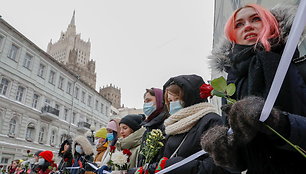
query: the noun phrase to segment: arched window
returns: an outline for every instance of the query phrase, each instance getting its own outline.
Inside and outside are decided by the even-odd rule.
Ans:
[[[29,123],[26,130],[26,140],[29,141],[33,141],[34,139],[34,135],[35,137],[34,133],[35,135],[35,127],[34,123]]]
[[[55,146],[55,145],[56,141],[55,143],[56,137],[56,132],[57,131],[53,130],[51,132],[50,140],[50,144],[51,146]]]
[[[45,129],[43,128],[41,128],[39,134],[38,141],[39,143],[43,143],[44,139]]]
[[[14,118],[10,120],[9,127],[9,135],[15,136],[13,135],[15,135],[16,127],[17,122],[16,119],[14,119]]]

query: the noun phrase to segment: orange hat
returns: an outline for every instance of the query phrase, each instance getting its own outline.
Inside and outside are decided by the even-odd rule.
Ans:
[[[53,155],[52,151],[44,151],[40,153],[39,156],[43,157],[46,161],[51,162],[52,162],[53,156]]]

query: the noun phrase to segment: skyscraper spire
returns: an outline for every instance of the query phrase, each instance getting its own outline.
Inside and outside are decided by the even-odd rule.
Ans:
[[[75,25],[75,11],[74,9],[72,18],[70,24],[71,25]]]

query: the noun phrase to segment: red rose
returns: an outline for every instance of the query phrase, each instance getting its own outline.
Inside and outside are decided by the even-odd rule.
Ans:
[[[67,162],[69,159],[68,158],[64,158],[64,162]]]
[[[213,88],[210,84],[203,84],[200,88],[200,97],[203,99],[205,99],[213,95],[210,94],[212,93],[210,92],[214,89]]]
[[[0,165],[0,168],[3,168],[3,165]]]
[[[132,154],[130,150],[128,149],[123,149],[123,154],[125,154],[129,156]]]
[[[29,150],[27,150],[28,155],[31,151]]]
[[[114,146],[110,146],[110,152],[113,153],[115,151],[116,147]]]

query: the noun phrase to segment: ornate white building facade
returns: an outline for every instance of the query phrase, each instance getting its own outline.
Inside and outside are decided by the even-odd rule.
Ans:
[[[61,142],[68,136],[73,136],[83,134],[88,131],[91,125],[95,126],[96,130],[106,125],[110,118],[110,114],[111,102],[106,99],[102,96],[93,88],[37,46],[0,17],[0,164],[5,165],[14,159],[21,159],[25,157],[27,149],[35,152],[38,150],[51,150],[56,153]]]

